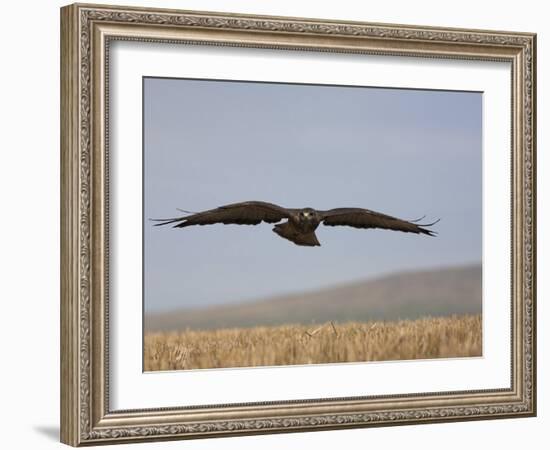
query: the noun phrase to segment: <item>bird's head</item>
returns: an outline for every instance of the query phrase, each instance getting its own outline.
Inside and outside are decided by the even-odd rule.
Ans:
[[[315,222],[317,219],[317,211],[311,208],[305,208],[300,211],[300,221],[303,222]]]

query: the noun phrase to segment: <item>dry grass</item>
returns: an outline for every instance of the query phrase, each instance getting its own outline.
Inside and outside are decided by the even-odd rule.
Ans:
[[[420,359],[451,357],[482,356],[482,331],[480,315],[440,317],[410,321],[361,323],[351,322],[337,324],[327,323],[321,326],[287,325],[268,327],[243,328],[146,334],[144,342],[144,367],[146,371],[283,365],[369,361]]]

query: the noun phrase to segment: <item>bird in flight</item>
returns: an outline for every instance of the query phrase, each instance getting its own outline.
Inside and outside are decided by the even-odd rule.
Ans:
[[[435,236],[435,232],[426,228],[436,224],[439,220],[426,224],[418,224],[419,219],[415,221],[408,221],[366,209],[358,208],[338,208],[324,211],[311,208],[293,209],[286,208],[270,203],[259,201],[248,201],[221,206],[217,208],[180,217],[168,219],[152,219],[160,222],[154,226],[174,224],[173,228],[182,228],[195,225],[223,224],[256,225],[262,222],[271,223],[276,223],[273,229],[275,233],[299,246],[321,246],[314,231],[321,224],[328,226],[349,226],[363,229],[376,228]],[[287,220],[281,224],[276,222]]]

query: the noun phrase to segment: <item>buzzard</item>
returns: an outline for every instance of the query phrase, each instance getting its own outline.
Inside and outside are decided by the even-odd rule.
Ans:
[[[276,223],[273,229],[275,233],[299,246],[321,246],[314,232],[320,224],[328,226],[350,226],[356,228],[377,228],[435,236],[435,232],[424,227],[435,225],[439,220],[426,224],[418,224],[419,219],[415,221],[408,221],[366,209],[358,208],[338,208],[324,211],[311,208],[293,209],[284,208],[275,204],[259,201],[248,201],[221,206],[217,208],[180,217],[169,219],[152,219],[159,221],[155,226],[174,224],[174,228],[182,228],[194,225],[225,224],[256,225],[262,222],[271,223]]]

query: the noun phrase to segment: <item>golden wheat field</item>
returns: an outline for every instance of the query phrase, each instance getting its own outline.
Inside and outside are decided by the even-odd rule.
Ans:
[[[144,371],[287,365],[369,361],[398,360],[482,356],[482,324],[480,315],[468,315],[437,318],[426,318],[412,321],[328,323],[314,326],[300,325],[262,326],[251,328],[239,328],[199,331],[189,330],[180,332],[146,333],[144,340]]]

